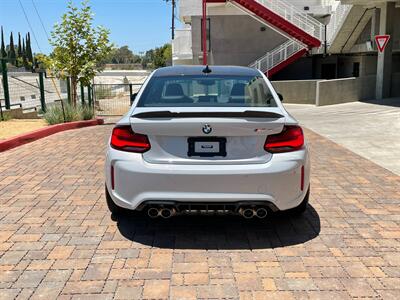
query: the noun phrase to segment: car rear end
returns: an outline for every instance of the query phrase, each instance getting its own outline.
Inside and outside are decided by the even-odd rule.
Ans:
[[[211,73],[203,73],[201,67],[169,68],[154,73],[137,97],[133,108],[115,127],[112,134],[106,160],[106,183],[108,195],[116,206],[133,210],[145,210],[153,217],[187,213],[229,213],[240,214],[246,217],[265,217],[269,212],[287,210],[299,206],[308,194],[310,164],[302,130],[291,116],[287,114],[268,80],[258,71],[246,68],[225,68],[211,67]]]

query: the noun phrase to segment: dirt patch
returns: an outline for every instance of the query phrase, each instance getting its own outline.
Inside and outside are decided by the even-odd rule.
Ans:
[[[4,140],[11,137],[26,133],[48,126],[48,125],[45,121],[40,119],[36,120],[28,119],[30,120],[24,120],[26,119],[20,120],[16,120],[14,119],[12,120],[0,122],[0,140]]]

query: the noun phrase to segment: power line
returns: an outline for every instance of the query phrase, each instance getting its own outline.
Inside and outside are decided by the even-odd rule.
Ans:
[[[43,22],[41,17],[34,2],[34,0],[31,0],[32,3],[38,17],[40,21],[42,27],[45,33],[48,40],[50,39],[50,38],[46,29]]]
[[[33,29],[29,21],[28,17],[22,4],[21,0],[18,0],[24,15],[30,29],[31,29],[33,37],[34,37],[35,41],[40,52],[42,52],[42,51],[39,44]]]

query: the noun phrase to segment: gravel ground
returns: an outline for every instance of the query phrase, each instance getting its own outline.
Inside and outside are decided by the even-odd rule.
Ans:
[[[0,122],[0,140],[3,140],[14,136],[33,131],[37,129],[42,128],[49,125],[43,120],[39,119],[24,119],[18,120],[14,119],[12,120]]]

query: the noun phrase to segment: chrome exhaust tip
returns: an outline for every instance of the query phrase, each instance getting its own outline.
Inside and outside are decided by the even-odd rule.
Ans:
[[[262,219],[267,217],[268,213],[267,209],[263,208],[259,208],[255,211],[257,212],[255,213],[258,218]]]
[[[243,216],[244,218],[249,219],[253,218],[255,214],[255,213],[254,209],[248,208],[244,208],[246,209],[241,208],[239,211],[239,214]]]
[[[160,214],[160,210],[154,207],[150,208],[149,208],[147,212],[148,216],[151,218],[157,218]]]
[[[160,216],[166,219],[167,219],[175,215],[175,210],[174,208],[170,209],[168,208],[164,208],[160,210]]]

